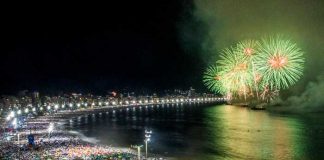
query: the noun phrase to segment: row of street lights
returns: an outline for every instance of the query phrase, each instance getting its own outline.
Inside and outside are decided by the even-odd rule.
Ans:
[[[211,97],[205,98],[201,97],[199,98],[170,98],[163,99],[165,98],[161,98],[158,100],[149,100],[151,101],[145,100],[138,100],[127,101],[129,100],[119,102],[120,105],[126,104],[127,105],[137,105],[154,103],[163,103],[161,104],[168,103],[174,103],[193,102],[199,102],[218,101],[225,101],[226,99],[225,97],[221,98]],[[60,108],[65,109],[66,106],[69,106],[71,108],[78,107],[76,108],[82,107],[95,106],[95,103],[87,104],[89,103],[85,103],[81,102],[83,103],[65,103],[61,105],[57,104],[49,105],[44,104],[44,106],[37,106],[40,108],[38,109],[34,106],[30,105],[27,106],[31,108],[24,108],[23,110],[11,111],[7,117],[5,119],[9,120],[15,116],[15,114],[20,115],[24,113],[27,114],[31,112],[37,112],[38,110],[42,111],[46,109],[47,107],[47,110],[59,110]],[[108,105],[110,104],[114,106],[117,105],[116,101],[108,102],[109,101],[105,102],[97,102],[98,106]]]
[[[145,156],[146,160],[148,156],[148,142],[150,142],[150,140],[152,132],[151,130],[145,130],[145,140],[144,138],[145,146]],[[139,160],[141,160],[141,148],[144,146],[142,145],[133,145],[130,147],[137,149],[138,155],[137,153],[138,159]]]

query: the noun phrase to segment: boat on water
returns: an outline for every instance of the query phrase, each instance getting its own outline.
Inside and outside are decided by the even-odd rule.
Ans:
[[[256,105],[251,107],[250,109],[253,110],[266,110],[266,107],[264,107],[268,104],[264,103],[260,103],[262,104],[258,104]]]
[[[248,107],[249,107],[249,104],[247,103],[230,103],[228,102],[227,104],[235,106]]]
[[[232,101],[228,102],[228,104],[236,106],[247,107],[248,107],[252,110],[266,110],[266,107],[267,103],[253,100],[247,101],[233,100],[235,101]]]
[[[252,107],[249,109],[254,110],[266,110],[266,108],[264,107],[260,107],[254,106],[256,107]]]

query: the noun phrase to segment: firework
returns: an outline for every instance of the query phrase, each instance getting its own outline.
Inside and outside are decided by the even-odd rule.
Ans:
[[[258,41],[254,40],[244,40],[246,41],[239,42],[236,46],[236,50],[237,54],[242,55],[242,56],[251,60],[252,60],[253,56],[254,58],[257,52],[257,50],[260,45],[260,43]]]
[[[292,43],[288,40],[283,40],[279,36],[274,38],[273,37],[262,40],[259,48],[258,53],[255,58],[254,61],[255,66],[258,72],[262,74],[262,86],[269,86],[270,90],[278,90],[287,88],[291,85],[297,82],[301,75],[303,70],[304,64],[303,54],[296,44]]]
[[[241,55],[247,62],[250,68],[250,73],[249,78],[251,78],[250,81],[249,86],[251,91],[250,95],[254,96],[255,95],[258,97],[259,87],[259,83],[261,78],[261,74],[256,71],[254,63],[254,59],[256,56],[258,52],[258,47],[260,47],[260,45],[259,41],[255,40],[246,40],[239,42],[236,46],[236,54]],[[253,93],[254,90],[255,94]]]
[[[215,66],[212,66],[208,67],[204,74],[203,79],[204,84],[208,87],[207,88],[211,90],[212,92],[224,94],[226,92],[223,87],[220,80],[221,80],[221,76],[218,71],[218,68]]]
[[[260,93],[260,98],[265,101],[269,101],[268,102],[273,100],[277,98],[279,95],[279,90],[270,90],[268,86],[264,86],[261,92],[260,91],[261,95]]]
[[[219,66],[221,70],[220,72],[223,77],[221,81],[225,89],[230,92],[235,96],[236,95],[241,96],[243,95],[245,99],[247,97],[246,96],[250,89],[249,89],[251,85],[252,79],[251,71],[249,62],[241,55],[236,53],[236,52],[235,48],[230,48],[223,50],[223,51],[220,56],[221,58],[217,63]]]
[[[259,100],[268,101],[278,96],[280,89],[288,88],[288,87],[297,82],[302,74],[304,62],[303,54],[299,48],[288,40],[284,40],[279,37],[264,39],[260,42],[253,40],[248,40],[240,42],[234,47],[228,48],[222,51],[219,59],[214,66],[209,67],[204,74],[204,83],[211,91],[223,94],[235,98],[240,98],[244,97],[245,101],[248,98],[256,98]]]

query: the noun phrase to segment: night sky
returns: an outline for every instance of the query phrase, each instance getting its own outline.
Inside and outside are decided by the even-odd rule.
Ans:
[[[1,57],[0,70],[1,76],[0,93],[14,93],[20,90],[38,90],[44,93],[53,93],[61,91],[69,92],[74,91],[81,92],[102,93],[111,89],[125,89],[155,92],[167,89],[181,88],[187,89],[191,86],[201,88],[201,75],[203,68],[199,58],[194,55],[187,54],[182,47],[180,33],[187,10],[194,4],[190,1],[136,2],[109,3],[104,5],[88,6],[84,4],[81,8],[74,6],[59,7],[48,5],[46,7],[18,8],[12,11],[14,15],[2,17],[1,44]]]
[[[38,90],[44,93],[56,93],[60,91],[70,92],[75,91],[80,92],[103,93],[112,89],[127,89],[137,91],[148,91],[152,92],[178,88],[187,89],[191,86],[201,91],[205,91],[202,81],[202,75],[206,66],[216,61],[221,50],[245,39],[257,39],[269,35],[281,35],[288,37],[300,47],[305,53],[306,62],[304,75],[296,85],[290,88],[289,92],[301,93],[309,83],[324,76],[324,29],[324,0],[288,0],[284,1],[280,0],[263,1],[257,0],[171,0],[169,1],[145,1],[111,2],[104,4],[38,4],[18,7],[15,5],[11,7],[5,6],[9,11],[3,10],[1,16],[1,34],[0,93],[15,93],[21,89]]]

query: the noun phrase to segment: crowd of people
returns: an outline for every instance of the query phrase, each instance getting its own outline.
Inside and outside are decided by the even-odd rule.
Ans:
[[[47,137],[39,138],[36,142],[34,147],[25,143],[19,146],[12,142],[2,142],[0,146],[0,159],[10,159],[33,160],[54,159],[97,159],[95,160],[104,159],[134,159],[136,156],[131,149],[121,148],[116,148],[109,146],[104,146],[93,144],[88,143],[83,141],[79,138],[73,135],[67,135],[61,133],[54,135],[50,138],[45,138]]]
[[[34,119],[33,122],[28,124],[18,129],[5,131],[5,129],[1,131],[0,150],[0,159],[9,160],[19,159],[20,160],[36,160],[51,159],[55,160],[57,159],[61,160],[68,159],[66,160],[79,159],[92,159],[96,160],[115,159],[136,159],[136,153],[129,148],[117,148],[109,146],[94,144],[87,142],[83,141],[79,136],[66,131],[58,126],[57,125],[55,131],[49,134],[47,130],[50,122],[47,123],[42,120],[38,121]],[[34,136],[34,140],[33,144],[30,144],[27,138],[29,134]],[[20,138],[18,141],[18,137]]]

